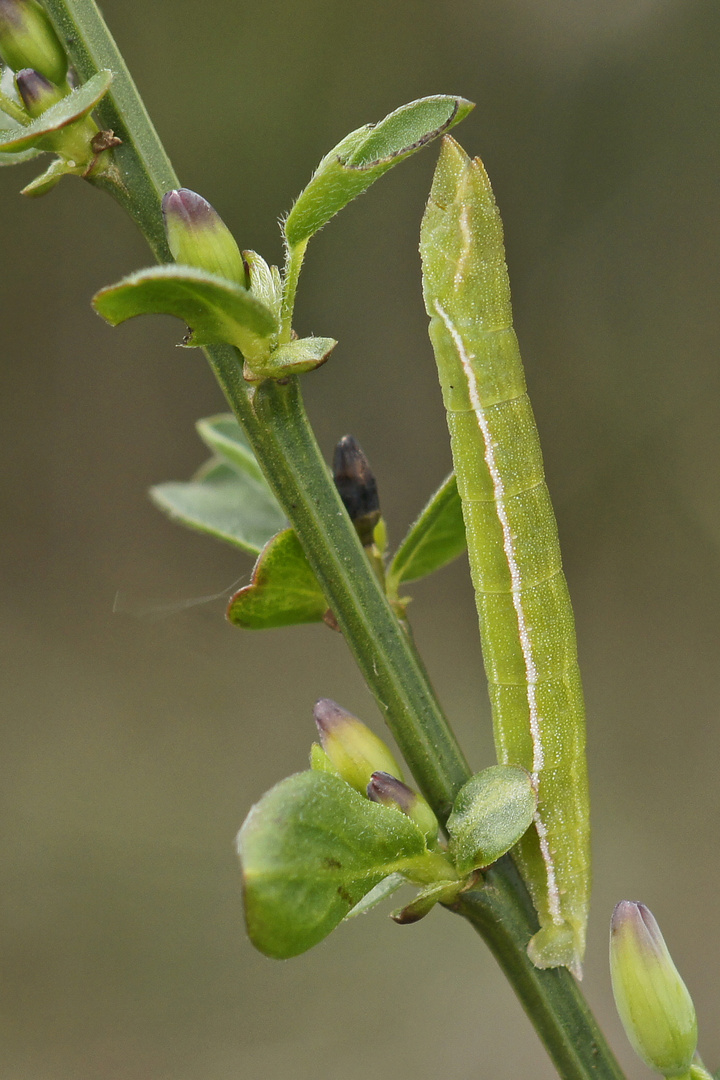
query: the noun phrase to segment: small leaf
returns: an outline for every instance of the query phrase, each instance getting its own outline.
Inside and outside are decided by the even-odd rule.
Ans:
[[[81,119],[92,111],[108,90],[113,77],[109,70],[100,70],[85,83],[58,102],[47,109],[27,126],[16,125],[0,130],[0,153],[15,152],[34,146],[43,149],[43,141],[59,130]]]
[[[265,545],[254,567],[250,584],[239,590],[231,599],[227,614],[230,623],[248,629],[264,629],[322,621],[328,606],[322,591],[293,530],[286,529],[275,536]]]
[[[489,865],[506,853],[523,835],[532,822],[537,802],[530,775],[522,767],[511,765],[495,765],[477,773],[460,790],[446,827],[451,838],[450,853],[459,872],[464,875]]]
[[[275,502],[280,512],[279,506],[266,481],[243,431],[233,414],[228,413],[206,418],[197,422],[196,428],[203,442],[216,454],[222,457],[237,471],[246,473],[266,488],[268,499]]]
[[[64,175],[75,172],[62,158],[55,158],[46,170],[22,189],[20,194],[30,197],[38,197],[52,190]]]
[[[31,160],[44,152],[31,146],[29,149],[15,153],[0,153],[0,167],[19,164]]]
[[[182,319],[193,331],[189,345],[200,345],[227,342],[236,346],[247,358],[259,360],[270,353],[270,341],[277,332],[277,321],[273,313],[245,289],[235,283],[200,269],[172,264],[141,270],[102,290],[93,299],[93,306],[113,327],[132,317],[146,313],[170,314]]]
[[[394,873],[385,878],[360,900],[348,913],[344,918],[348,920],[364,914],[392,895],[400,888],[409,883],[404,875],[399,873]]]
[[[264,484],[216,459],[210,462],[192,481],[163,483],[150,488],[150,497],[156,505],[175,521],[228,542],[250,554],[257,555],[270,538],[285,524],[285,517],[271,493]]]
[[[463,886],[463,881],[454,880],[434,882],[421,889],[413,900],[404,907],[391,913],[391,918],[400,925],[407,925],[418,921],[425,917],[438,902],[449,903],[453,901]]]
[[[264,954],[281,960],[304,952],[326,937],[379,882],[422,859],[426,850],[421,832],[403,815],[366,800],[341,780],[322,772],[308,771],[289,777],[268,792],[250,812],[239,834],[237,845],[243,869],[246,923],[251,941]]]
[[[454,474],[450,474],[433,496],[410,529],[394,556],[387,574],[388,590],[393,596],[401,583],[417,580],[445,566],[465,550],[467,545],[461,503]]]
[[[290,375],[301,374],[315,369],[325,363],[337,343],[334,339],[309,337],[295,340],[282,344],[273,350],[265,362],[245,366],[244,376],[248,382],[259,381],[266,378],[286,378]]]
[[[414,101],[401,107],[376,124],[369,124],[351,133],[323,158],[308,185],[297,199],[285,222],[285,235],[291,248],[306,241],[348,203],[364,191],[387,170],[457,124],[473,108],[473,104],[459,97],[439,95]]]

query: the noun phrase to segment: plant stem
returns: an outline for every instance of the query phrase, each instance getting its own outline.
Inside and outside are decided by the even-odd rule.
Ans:
[[[296,379],[283,386],[268,380],[252,392],[245,381],[235,349],[223,346],[206,350],[209,361],[233,411],[245,429],[257,457],[298,536],[347,641],[422,790],[440,817],[445,819],[455,793],[469,776],[469,769],[439,705],[411,641],[390,608],[339,497],[308,422]],[[621,1080],[622,1075],[571,975],[564,969],[540,971],[529,962],[525,946],[537,927],[534,909],[512,861],[507,857],[485,874],[483,885],[461,895],[452,907],[469,920],[489,945],[514,988],[563,1078],[570,1080]],[[103,125],[114,129],[124,141],[116,154],[118,179],[105,185],[136,221],[159,261],[171,260],[162,228],[160,201],[163,193],[179,184],[117,47],[92,0],[45,0],[46,8],[83,80],[105,67],[116,74],[110,93],[96,110]],[[287,264],[285,319],[289,329],[302,252],[298,251]]]
[[[288,245],[286,263],[283,276],[283,294],[281,318],[281,326],[279,339],[280,343],[290,342],[292,331],[292,322],[298,281],[308,241],[307,239],[291,248]]]

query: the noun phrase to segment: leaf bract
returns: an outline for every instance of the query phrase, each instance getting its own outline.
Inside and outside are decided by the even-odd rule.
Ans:
[[[388,591],[394,594],[401,583],[417,580],[443,567],[464,551],[467,545],[461,502],[454,473],[450,474],[434,494],[410,529],[394,556],[387,573]]]

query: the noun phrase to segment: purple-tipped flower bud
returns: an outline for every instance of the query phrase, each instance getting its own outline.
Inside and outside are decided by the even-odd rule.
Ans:
[[[394,775],[401,775],[400,768],[387,745],[362,722],[330,699],[320,699],[314,707],[314,716],[323,749],[339,775],[364,796],[373,773],[377,771],[389,772]]]
[[[629,1040],[639,1057],[653,1069],[667,1077],[684,1077],[688,1075],[697,1044],[697,1021],[692,999],[673,962],[656,921],[647,907],[640,903],[624,901],[616,905],[611,922],[610,959],[613,991],[617,1009]]]
[[[363,546],[368,546],[373,543],[373,531],[380,517],[379,501],[376,481],[366,456],[358,443],[352,435],[346,435],[335,446],[333,465],[334,482],[347,511],[355,526]]]
[[[33,118],[37,117],[47,109],[62,99],[63,94],[54,84],[36,70],[26,68],[17,72],[15,81],[18,91],[27,112]]]
[[[248,284],[244,263],[237,244],[232,234],[210,203],[193,191],[183,188],[165,193],[162,202],[162,208],[166,233],[170,249],[176,262],[189,266],[200,268],[229,280],[246,288]]]
[[[400,811],[411,819],[431,842],[436,841],[439,827],[437,819],[424,797],[413,790],[394,776],[386,772],[375,771],[367,786],[367,795],[369,799]]]
[[[32,68],[57,84],[63,83],[67,74],[68,62],[66,54],[44,10],[36,0],[0,0],[0,57],[15,73],[24,68]]]

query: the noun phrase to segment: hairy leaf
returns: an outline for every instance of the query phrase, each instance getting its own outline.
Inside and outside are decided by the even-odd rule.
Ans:
[[[369,124],[349,134],[323,158],[308,185],[297,199],[285,222],[285,233],[289,246],[293,247],[307,240],[348,203],[365,190],[385,172],[462,120],[474,106],[463,98],[439,95],[414,101],[401,107],[376,124]]]
[[[373,888],[390,875],[409,869],[426,855],[425,841],[419,829],[404,815],[363,798],[343,781],[320,771],[309,771],[291,776],[269,791],[251,810],[238,836],[238,848],[243,870],[246,921],[249,935],[255,947],[270,957],[282,959],[302,953],[326,937]]]
[[[194,346],[226,342],[235,345],[249,359],[264,359],[271,351],[271,340],[277,332],[276,316],[245,289],[233,282],[197,268],[172,264],[141,270],[102,290],[93,299],[93,306],[113,327],[136,315],[151,313],[173,315],[183,320],[194,331],[187,344]]]
[[[15,125],[0,130],[0,155],[8,151],[14,153],[36,146],[41,149],[49,147],[43,145],[44,141],[55,132],[82,118],[91,112],[108,90],[113,77],[109,70],[101,70],[80,87],[72,91],[69,95],[47,109],[27,126]]]
[[[537,802],[530,775],[522,767],[509,765],[494,765],[476,774],[461,788],[446,826],[451,839],[450,852],[461,875],[489,865],[508,851],[524,834],[532,822]]]

